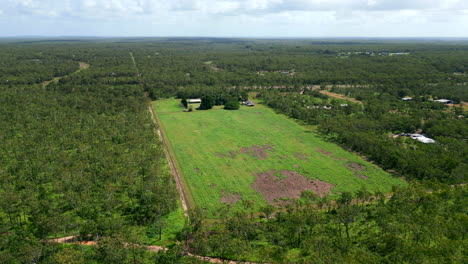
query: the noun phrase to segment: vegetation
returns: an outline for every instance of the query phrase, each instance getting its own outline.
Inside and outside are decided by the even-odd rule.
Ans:
[[[0,262],[16,263],[10,260],[26,263],[47,261],[51,258],[61,258],[60,247],[41,243],[43,239],[60,236],[91,234],[93,238],[120,236],[133,230],[158,225],[165,216],[176,210],[178,197],[146,105],[143,88],[138,82],[127,50],[117,49],[84,49],[61,46],[43,46],[13,47],[0,50],[0,60],[8,62],[14,53],[18,69],[8,85],[0,85],[0,134],[2,145],[0,152],[0,234]],[[54,58],[66,50],[69,54],[55,65],[39,63],[37,71],[43,77],[35,79],[37,83],[29,84],[28,80],[37,73],[28,71],[28,67],[22,67],[24,60],[31,64],[32,58],[42,58],[46,61],[55,62]],[[91,68],[61,79],[57,84],[51,83],[44,88],[39,83],[58,74],[68,74],[78,69],[78,61],[89,61]],[[73,62],[74,67],[62,67],[69,72],[54,72],[53,76],[45,74],[47,66],[53,68]],[[81,255],[77,259],[89,260],[80,249],[63,249],[72,254]],[[95,257],[103,263],[108,263],[106,258],[101,259],[97,251]],[[1,69],[8,72],[8,64]]]
[[[327,206],[325,200],[308,195],[279,211],[272,217],[267,211],[253,218],[249,216],[250,209],[246,207],[233,209],[230,215],[220,213],[222,220],[215,225],[204,225],[196,230],[191,243],[194,252],[205,255],[217,255],[227,259],[254,260],[261,262],[284,263],[430,263],[464,263],[466,259],[465,249],[466,245],[466,188],[454,188],[442,187],[431,193],[422,190],[421,186],[412,186],[396,190],[388,200],[381,194],[373,195],[365,190],[360,190],[354,195],[348,192],[342,193],[336,204]]]
[[[184,256],[186,251],[202,255],[280,263],[466,263],[466,220],[467,122],[468,46],[466,40],[299,40],[188,38],[143,38],[139,39],[1,40],[0,47],[0,263],[201,263],[198,259]],[[172,177],[148,109],[150,99],[155,100],[159,114],[198,206],[189,212],[190,222],[185,222]],[[70,235],[96,242],[96,247],[52,243],[47,239]],[[237,111],[222,111],[222,105],[247,100],[248,91],[257,94],[256,107],[242,107]],[[183,113],[180,99],[205,98],[207,111],[196,111],[201,105],[185,105],[191,113]],[[281,186],[292,179],[296,179],[295,199],[283,197]],[[265,197],[264,189],[251,184],[259,178],[282,195]],[[423,133],[437,142],[432,144],[423,144],[401,133]],[[145,250],[145,244],[157,244],[171,247],[167,252],[153,253]],[[435,99],[449,99],[460,105],[449,106],[434,102]],[[364,154],[373,164],[343,149]],[[294,120],[283,118],[258,102]],[[332,198],[324,195],[328,189],[333,192]],[[410,184],[403,184],[399,177],[407,179]],[[390,175],[376,165],[395,174]],[[408,96],[412,101],[401,101]]]
[[[240,104],[239,101],[235,100],[231,100],[227,102],[226,102],[224,106],[224,109],[229,110],[238,110],[240,108]]]
[[[253,107],[242,106],[240,110],[233,112],[222,111],[220,106],[208,111],[202,111],[192,114],[181,112],[164,112],[168,104],[178,105],[178,100],[164,100],[153,103],[161,121],[161,125],[170,141],[184,178],[197,206],[206,211],[210,217],[222,208],[224,204],[241,204],[236,202],[241,199],[254,201],[255,211],[265,205],[268,198],[264,195],[273,195],[278,203],[294,196],[295,187],[291,187],[291,193],[279,193],[263,194],[254,188],[259,173],[267,173],[273,170],[277,171],[278,180],[288,178],[280,173],[284,171],[296,172],[310,180],[318,179],[324,182],[334,184],[330,191],[335,194],[346,191],[354,192],[364,187],[372,191],[390,192],[393,185],[404,185],[403,181],[390,175],[374,165],[357,156],[321,139],[311,130],[298,125],[285,117],[278,116],[269,109],[261,105]],[[294,176],[290,176],[289,180],[295,182],[282,184],[296,184]]]

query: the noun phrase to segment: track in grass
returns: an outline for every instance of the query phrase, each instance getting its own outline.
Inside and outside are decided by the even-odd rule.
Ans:
[[[325,142],[312,131],[301,126],[261,105],[249,108],[244,106],[238,111],[228,111],[217,108],[206,111],[183,112],[177,100],[169,99],[154,102],[154,107],[173,150],[190,193],[196,205],[211,214],[217,211],[225,204],[234,204],[241,199],[253,200],[257,208],[268,203],[273,204],[280,204],[299,195],[301,191],[312,190],[320,195],[335,194],[345,191],[357,191],[363,186],[372,191],[389,192],[392,186],[406,184],[402,180],[392,176],[378,167],[353,154],[342,149],[333,143]]]

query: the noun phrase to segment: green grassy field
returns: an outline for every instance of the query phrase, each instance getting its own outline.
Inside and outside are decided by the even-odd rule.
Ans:
[[[256,206],[266,205],[265,194],[260,193],[253,187],[259,174],[271,172],[279,183],[289,176],[280,172],[286,171],[298,173],[309,182],[315,179],[332,184],[331,193],[336,194],[345,191],[357,191],[363,186],[372,191],[390,192],[393,185],[405,185],[404,181],[391,175],[360,157],[344,150],[332,143],[326,142],[317,136],[313,130],[305,128],[264,106],[260,105],[251,108],[242,106],[240,110],[234,111],[223,110],[219,107],[206,111],[182,112],[178,100],[168,99],[154,102],[155,109],[162,123],[162,127],[171,144],[186,183],[196,205],[211,212],[219,210],[223,204],[222,200],[232,203],[241,198],[255,201]],[[282,186],[277,186],[271,190],[281,192]]]

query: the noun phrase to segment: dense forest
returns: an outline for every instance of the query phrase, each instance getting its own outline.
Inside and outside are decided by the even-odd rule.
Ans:
[[[185,252],[231,259],[281,263],[466,263],[467,194],[465,186],[468,168],[466,103],[468,99],[468,43],[443,41],[437,43],[382,40],[355,41],[319,40],[190,39],[182,38],[157,39],[142,38],[74,41],[0,41],[0,259],[0,263],[198,263],[203,261],[185,256]],[[304,124],[314,126],[321,137],[361,154],[399,177],[407,178],[409,186],[396,189],[391,194],[371,193],[364,189],[356,193],[342,193],[335,202],[306,191],[298,201],[277,208],[268,205],[259,212],[252,212],[251,201],[242,201],[242,209],[234,210],[227,205],[217,220],[206,219],[203,211],[195,209],[176,239],[167,252],[149,253],[142,246],[154,240],[165,230],[167,216],[178,210],[178,194],[148,109],[149,101],[173,96],[181,99],[210,97],[218,106],[232,99],[245,100],[250,97]],[[97,247],[48,243],[49,238],[77,235],[82,239],[97,241]],[[421,133],[435,140],[435,144],[424,144],[401,134]],[[460,105],[448,106],[432,100],[449,99]],[[356,99],[334,98],[322,92],[330,92]]]

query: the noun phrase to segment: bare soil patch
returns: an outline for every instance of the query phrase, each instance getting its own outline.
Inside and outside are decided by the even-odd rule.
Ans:
[[[359,174],[355,174],[356,177],[366,180],[368,180],[368,177],[364,175]]]
[[[335,93],[323,90],[319,91],[319,92],[328,96],[334,97],[340,99],[346,100],[354,103],[363,104],[362,102],[353,98],[345,96],[345,95]]]
[[[368,177],[359,173],[364,170],[365,170],[365,166],[363,165],[352,162],[347,162],[346,164],[345,162],[345,167],[346,167],[352,171],[356,177],[363,179],[368,180]]]
[[[325,151],[326,150],[321,149],[317,149],[317,151],[327,156],[332,156],[333,154],[333,153]]]
[[[194,171],[198,173],[200,172],[200,169],[199,168],[195,168]]]
[[[273,146],[267,144],[262,146],[254,145],[249,148],[245,147],[241,147],[240,150],[241,153],[249,155],[253,157],[257,157],[257,158],[262,160],[267,158],[269,156],[267,151],[273,151]]]
[[[222,194],[223,195],[220,200],[223,203],[230,204],[234,204],[238,202],[238,201],[242,199],[242,196],[240,194],[236,193],[227,193],[223,191]]]
[[[255,174],[257,177],[255,181],[252,185],[252,188],[261,194],[268,203],[273,204],[278,204],[277,201],[281,198],[290,198],[297,199],[303,191],[310,190],[322,197],[323,195],[329,194],[331,189],[334,185],[317,179],[311,180],[294,171],[283,170],[280,172],[274,170]],[[274,174],[280,173],[286,178],[280,179]]]
[[[295,153],[294,155],[297,159],[304,160],[309,160],[307,159],[308,155],[304,153]]]
[[[219,157],[224,157],[234,159],[239,154],[235,151],[229,151],[225,153],[220,152],[216,152],[216,155]]]
[[[365,165],[364,167],[363,165],[352,162],[347,162],[345,165],[346,167],[354,172],[358,172],[363,170],[365,169]]]

